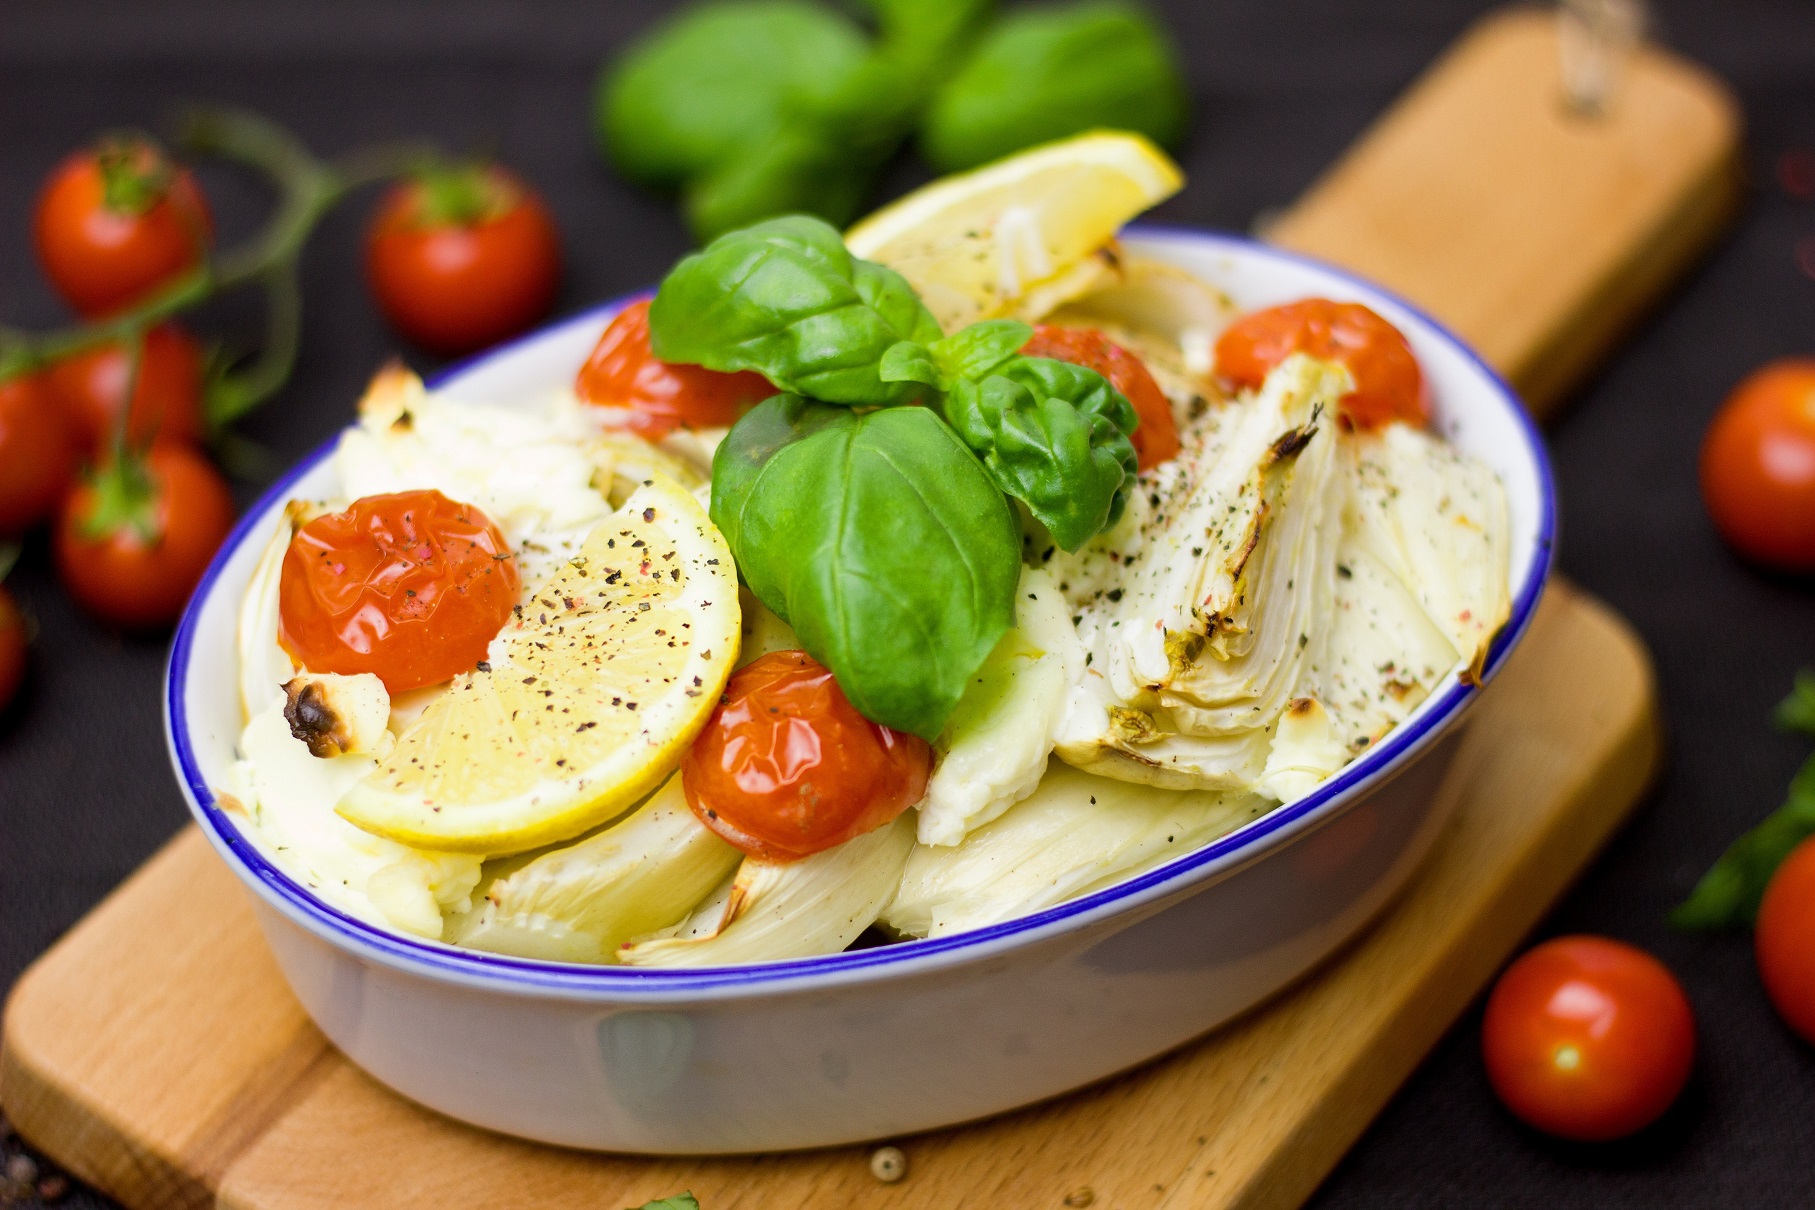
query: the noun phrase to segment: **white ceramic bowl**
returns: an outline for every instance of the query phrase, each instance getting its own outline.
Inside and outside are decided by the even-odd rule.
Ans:
[[[1358,930],[1406,881],[1444,821],[1437,790],[1477,689],[1450,678],[1395,732],[1309,795],[1199,849],[1106,890],[976,932],[795,961],[691,971],[562,965],[466,951],[381,930],[323,904],[269,862],[215,804],[241,726],[233,641],[238,600],[284,501],[320,490],[331,473],[325,446],[276,483],[236,528],[200,586],[176,633],[168,674],[166,717],[172,758],[194,816],[228,866],[251,890],[266,937],[298,998],[327,1036],[358,1064],[406,1096],[459,1119],[512,1134],[583,1148],[660,1153],[750,1152],[823,1146],[925,1130],[1010,1109],[1075,1088],[1149,1059],[1230,1019],[1301,975]],[[1551,567],[1555,501],[1543,443],[1506,385],[1452,336],[1414,308],[1338,271],[1241,238],[1146,226],[1127,233],[1130,248],[1177,263],[1225,289],[1244,310],[1315,294],[1367,303],[1406,333],[1431,384],[1437,422],[1447,439],[1493,466],[1507,486],[1512,534],[1512,615],[1485,665],[1491,677],[1526,630]],[[504,403],[570,380],[618,303],[606,304],[443,373],[437,385],[463,397]]]

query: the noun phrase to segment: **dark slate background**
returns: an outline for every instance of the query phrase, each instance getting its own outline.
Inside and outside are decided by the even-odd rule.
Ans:
[[[1698,1014],[1701,1050],[1691,1091],[1661,1125],[1625,1145],[1584,1149],[1551,1143],[1518,1126],[1492,1099],[1478,1060],[1478,1004],[1443,1041],[1317,1195],[1318,1206],[1785,1206],[1815,1202],[1815,1055],[1779,1026],[1758,986],[1746,937],[1685,938],[1667,930],[1663,916],[1731,837],[1777,804],[1808,744],[1771,731],[1767,715],[1799,665],[1815,665],[1815,601],[1810,584],[1779,581],[1738,564],[1718,543],[1699,504],[1694,475],[1698,436],[1726,389],[1763,359],[1815,351],[1815,206],[1779,186],[1774,165],[1786,149],[1815,147],[1815,9],[1804,0],[1656,4],[1658,37],[1730,79],[1747,110],[1750,197],[1734,233],[1587,386],[1551,432],[1564,505],[1563,570],[1631,618],[1657,658],[1671,737],[1671,762],[1656,793],[1540,930],[1608,933],[1652,949],[1680,975]],[[672,209],[613,180],[592,150],[590,88],[599,61],[671,6],[652,2],[427,0],[383,4],[343,0],[266,7],[232,0],[0,0],[0,313],[9,323],[50,324],[62,318],[29,253],[28,219],[36,184],[63,153],[107,127],[160,124],[181,100],[220,100],[255,106],[295,129],[324,154],[391,137],[430,136],[453,148],[490,148],[546,192],[565,236],[569,260],[563,311],[654,281],[688,242]],[[56,586],[40,537],[9,583],[40,627],[34,678],[0,724],[0,986],[9,986],[28,963],[181,825],[186,816],[165,756],[158,706],[166,637],[120,638],[78,616]],[[1180,0],[1162,5],[1187,57],[1198,121],[1184,159],[1191,185],[1159,211],[1169,221],[1239,229],[1292,198],[1485,6],[1464,0],[1279,0],[1243,4]],[[395,349],[357,277],[358,242],[368,197],[327,221],[307,252],[305,347],[292,386],[241,429],[287,463],[346,423],[364,377]],[[204,177],[227,238],[257,222],[262,196],[251,182],[211,170]],[[892,172],[892,191],[916,183],[925,173],[910,157]],[[78,1190],[69,1205],[107,1204]]]

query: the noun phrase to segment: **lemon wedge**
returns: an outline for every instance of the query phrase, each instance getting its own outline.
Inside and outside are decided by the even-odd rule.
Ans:
[[[907,278],[948,333],[979,319],[1006,317],[1033,318],[1089,289],[1114,270],[1104,250],[1123,223],[1179,190],[1184,178],[1175,163],[1146,138],[1128,133],[1096,132],[1036,147],[967,173],[944,178],[915,191],[861,221],[846,234],[846,244],[854,254],[887,265]]]
[[[340,800],[337,812],[362,829],[421,849],[487,854],[512,853],[569,839],[629,809],[672,771],[716,703],[739,651],[740,615],[736,570],[724,540],[693,495],[668,479],[651,478],[590,533],[580,552],[539,588],[491,643],[486,663],[456,679],[398,739],[391,753]]]

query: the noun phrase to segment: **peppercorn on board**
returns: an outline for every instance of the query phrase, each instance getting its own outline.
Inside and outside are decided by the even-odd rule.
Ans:
[[[709,1210],[768,1205],[945,1206],[992,1195],[1005,1204],[1289,1206],[1305,1198],[1510,950],[1625,817],[1658,758],[1651,675],[1642,644],[1603,607],[1561,583],[1552,590],[1525,644],[1486,698],[1442,793],[1458,796],[1456,822],[1402,901],[1348,951],[1266,1008],[1170,1057],[1076,1095],[981,1124],[903,1141],[909,1173],[899,1186],[877,1183],[864,1148],[760,1159],[696,1160],[585,1156],[485,1134],[412,1106],[350,1066],[311,1026],[264,949],[246,899],[190,829],[37,963],[13,990],[0,1054],[0,1103],[24,1135],[73,1172],[134,1207],[222,1205],[262,1210],[323,1206],[634,1205],[690,1187]],[[1479,25],[1272,231],[1279,243],[1345,263],[1424,302],[1513,377],[1542,412],[1718,229],[1731,204],[1737,120],[1724,90],[1686,63],[1641,51],[1606,118],[1590,122],[1561,115],[1554,34],[1546,18],[1507,13]],[[1483,181],[1526,186],[1514,211],[1482,209]],[[1633,162],[1648,166],[1642,188],[1611,192]],[[1420,200],[1416,223],[1383,222],[1410,195]]]

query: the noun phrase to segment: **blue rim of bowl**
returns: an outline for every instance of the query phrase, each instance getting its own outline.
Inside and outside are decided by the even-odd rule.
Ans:
[[[513,990],[551,994],[599,993],[641,997],[712,990],[776,990],[863,972],[882,975],[915,973],[943,957],[986,956],[1001,942],[1025,934],[1054,935],[1118,905],[1132,906],[1187,887],[1191,875],[1259,856],[1267,840],[1351,799],[1356,791],[1397,772],[1396,761],[1440,736],[1481,689],[1457,680],[1440,699],[1306,795],[1199,848],[1105,889],[1008,921],[941,938],[912,940],[855,951],[752,965],[675,969],[593,966],[506,957],[403,936],[354,917],[321,901],[268,860],[221,810],[203,777],[188,734],[183,697],[202,607],[229,559],[290,489],[332,451],[339,435],[322,444],[267,489],[236,525],[200,582],[175,632],[166,672],[165,727],[185,796],[216,849],[242,865],[242,872],[300,923],[363,955],[456,983],[503,985]],[[1539,484],[1537,555],[1484,662],[1482,682],[1492,678],[1529,626],[1554,564],[1556,523],[1555,483],[1541,434],[1510,386],[1457,336],[1419,307],[1338,267],[1244,237],[1167,224],[1135,224],[1123,236],[1181,240],[1263,255],[1316,270],[1405,310],[1462,356],[1491,384],[1517,423]],[[557,329],[600,320],[650,292],[644,289],[608,301],[444,368],[428,380],[440,387]]]

